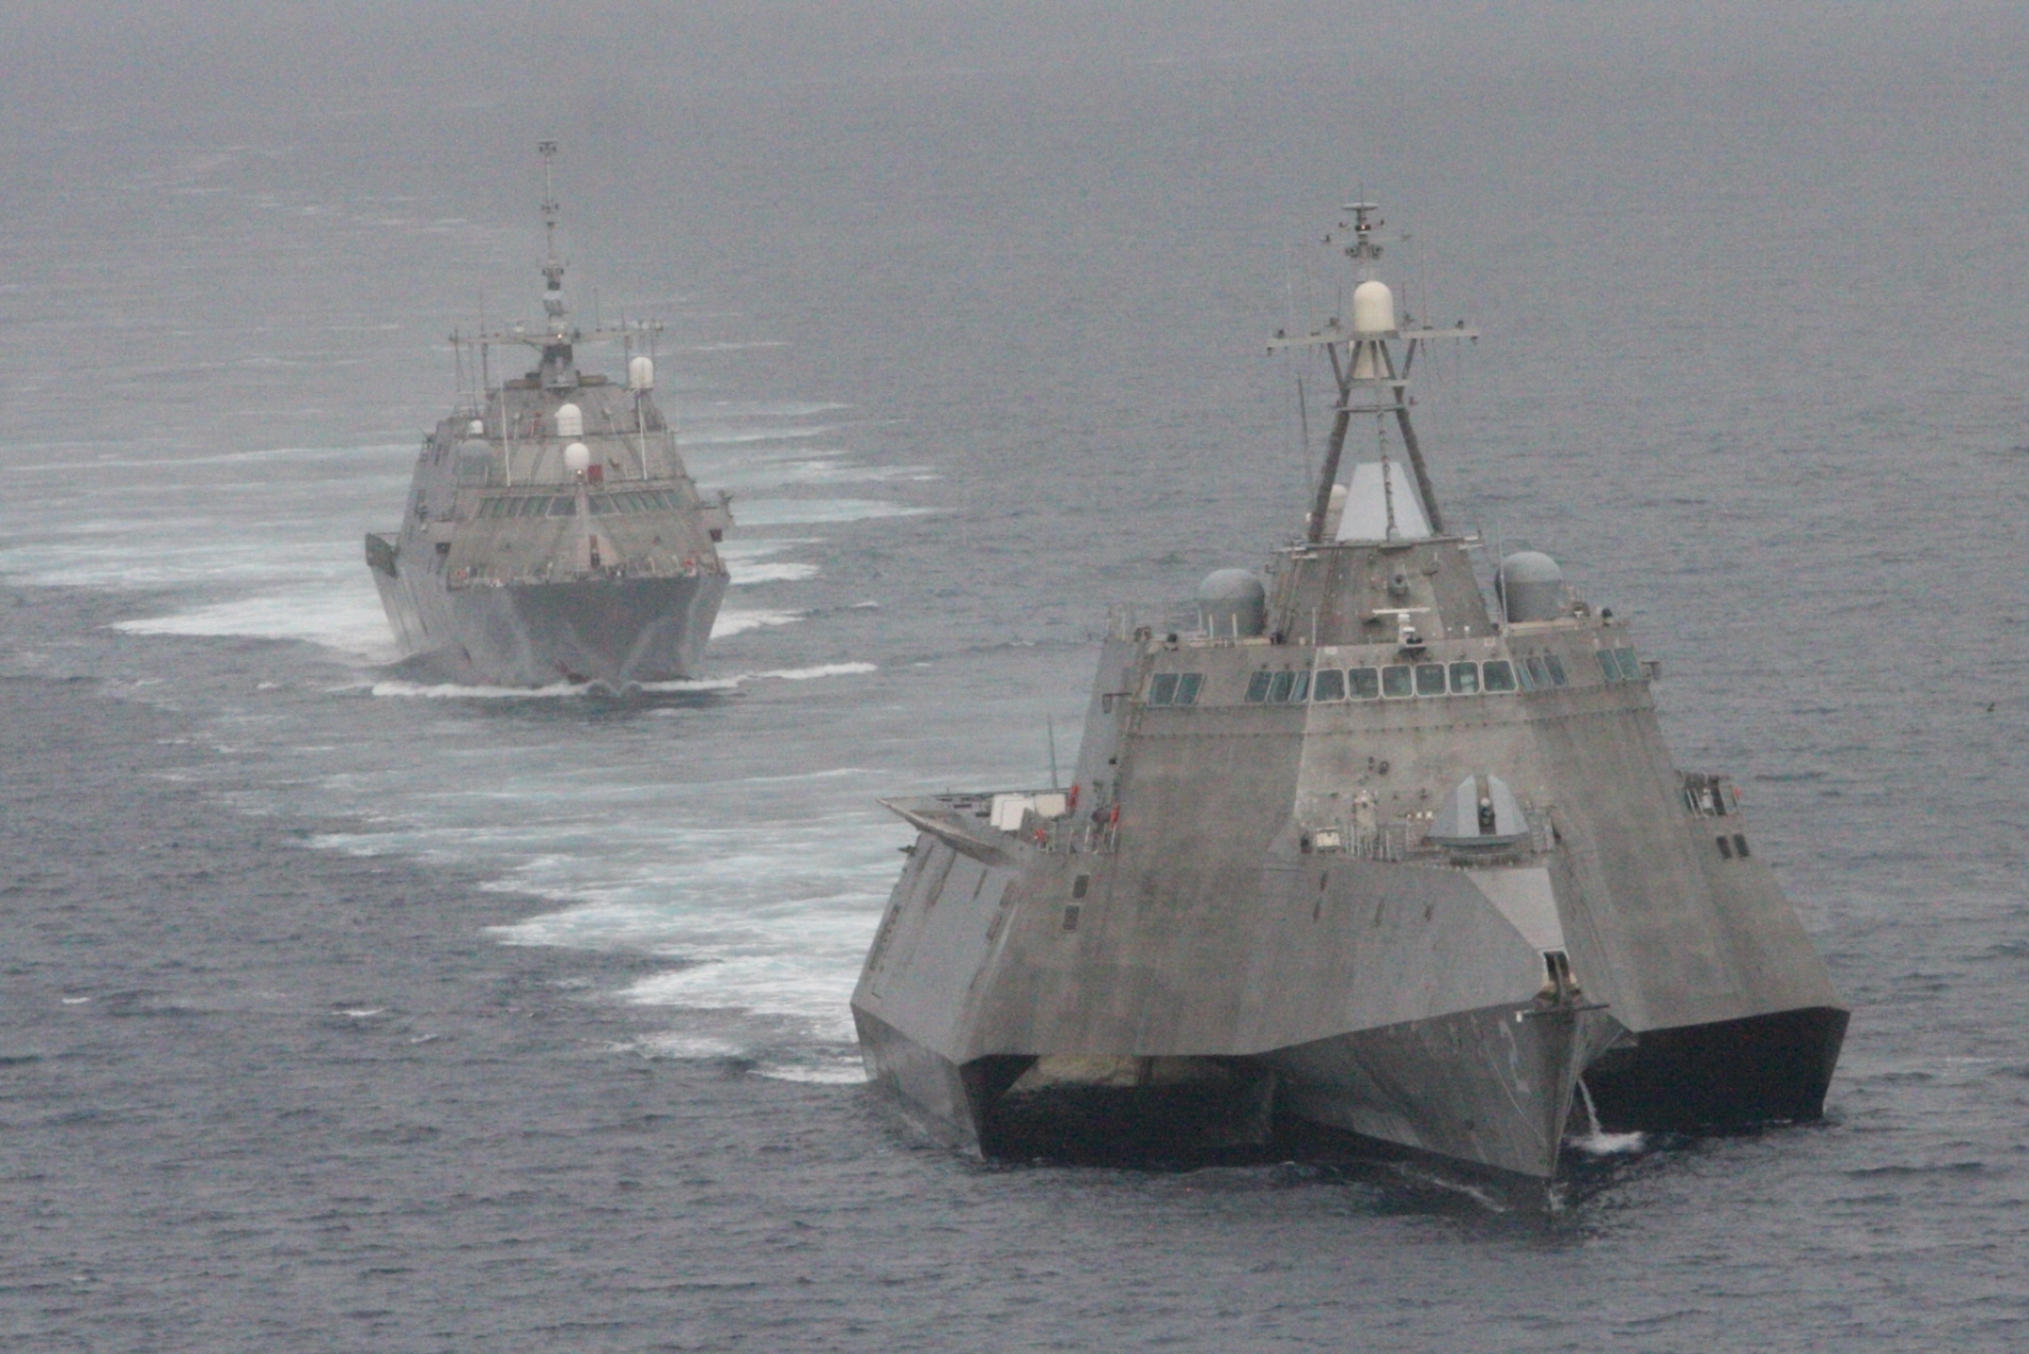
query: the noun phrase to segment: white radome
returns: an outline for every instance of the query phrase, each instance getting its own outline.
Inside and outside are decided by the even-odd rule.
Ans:
[[[1377,280],[1361,282],[1354,290],[1352,304],[1352,327],[1355,334],[1365,336],[1379,336],[1394,332],[1397,327],[1394,296],[1391,289],[1384,283]]]

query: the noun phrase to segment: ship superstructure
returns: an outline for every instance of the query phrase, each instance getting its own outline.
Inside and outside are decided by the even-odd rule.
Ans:
[[[1622,621],[1574,595],[1551,557],[1523,550],[1497,562],[1490,598],[1473,569],[1474,539],[1446,530],[1411,419],[1406,375],[1420,345],[1474,332],[1400,325],[1391,289],[1373,277],[1379,221],[1371,204],[1353,204],[1344,245],[1358,273],[1349,322],[1276,342],[1327,353],[1339,396],[1322,474],[1302,537],[1273,556],[1268,582],[1240,569],[1205,578],[1189,617],[1120,613],[1104,646],[1071,787],[889,801],[919,831],[851,1001],[869,1073],[936,1134],[979,1152],[1115,1157],[1267,1142],[1279,1128],[1309,1123],[1527,1180],[1553,1178],[1581,1081],[1606,1129],[1690,1129],[1819,1116],[1848,1016],[1776,881],[1725,776],[1675,768],[1650,693],[1658,672]],[[1394,435],[1374,460],[1344,465],[1349,426],[1368,419]]]
[[[567,307],[556,235],[561,212],[549,177],[557,143],[543,142],[545,253],[542,323],[451,336],[462,369],[468,354],[478,388],[424,441],[401,529],[366,536],[366,558],[403,651],[429,655],[460,675],[511,686],[589,680],[613,687],[693,676],[729,579],[716,545],[731,522],[728,496],[704,497],[691,480],[668,422],[654,400],[656,323],[579,328]],[[578,369],[577,348],[599,342],[621,346],[624,383]],[[518,377],[492,381],[494,349],[536,353],[537,365]]]

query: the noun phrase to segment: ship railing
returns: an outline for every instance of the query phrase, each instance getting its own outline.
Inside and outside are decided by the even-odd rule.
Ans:
[[[1420,844],[1420,825],[1401,822],[1362,826],[1343,821],[1313,825],[1302,834],[1300,849],[1306,854],[1338,854],[1360,859],[1380,861],[1401,861],[1411,856]]]
[[[1096,822],[1091,816],[1072,813],[1059,818],[1045,819],[1032,812],[1025,816],[1020,832],[1024,838],[1052,854],[1110,854],[1118,847],[1118,825],[1109,818]]]
[[[1360,859],[1394,862],[1402,861],[1411,854],[1412,846],[1410,825],[1406,823],[1386,823],[1367,828],[1353,828],[1347,833],[1348,853]]]
[[[1194,608],[1177,604],[1139,601],[1114,604],[1108,608],[1107,638],[1117,640],[1134,640],[1175,634],[1181,637],[1197,634],[1200,630],[1199,619]]]
[[[1362,826],[1340,820],[1307,827],[1301,838],[1301,850],[1307,854],[1339,854],[1359,859],[1383,862],[1458,863],[1457,854],[1427,840],[1427,824],[1419,821],[1402,821]],[[1529,839],[1497,854],[1476,854],[1463,858],[1473,863],[1511,863],[1522,858],[1547,854],[1552,850],[1555,839],[1548,819],[1531,818]]]
[[[1680,770],[1683,800],[1688,811],[1702,817],[1722,817],[1740,814],[1741,797],[1729,778],[1721,774],[1696,772]]]

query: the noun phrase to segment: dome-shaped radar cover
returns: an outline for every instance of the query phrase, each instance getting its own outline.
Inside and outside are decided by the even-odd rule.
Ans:
[[[1510,623],[1551,620],[1563,614],[1565,606],[1564,576],[1557,562],[1546,554],[1533,551],[1522,551],[1507,556],[1502,561],[1497,579],[1498,588],[1507,618]]]
[[[1377,280],[1362,281],[1354,290],[1352,304],[1352,316],[1353,330],[1356,335],[1382,335],[1392,333],[1396,327],[1395,303],[1392,291],[1386,284]]]
[[[1265,627],[1265,587],[1255,575],[1245,569],[1222,569],[1209,574],[1198,587],[1196,597],[1201,624],[1208,635],[1238,638],[1258,636]]]

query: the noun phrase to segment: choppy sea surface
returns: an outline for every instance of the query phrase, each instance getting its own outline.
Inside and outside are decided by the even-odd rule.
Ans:
[[[319,72],[276,73],[296,23],[200,9],[195,26],[84,34],[53,9],[23,23],[1,128],[17,184],[0,209],[0,1342],[20,1350],[2003,1350],[2029,1344],[2028,425],[2020,280],[2029,274],[2028,44],[1999,9],[1919,5],[1840,22],[1784,8],[1693,23],[1615,7],[1598,31],[1449,8],[1427,25],[1360,12],[1172,7],[1173,24],[1012,7],[886,7],[803,31],[613,9],[569,61],[497,98],[479,70],[525,75],[548,59],[533,13],[503,5],[493,25],[373,5],[326,33]],[[1387,205],[1392,273],[1421,317],[1474,319],[1486,338],[1419,369],[1422,429],[1446,509],[1494,542],[1549,550],[1664,663],[1664,725],[1682,764],[1733,773],[1767,851],[1855,1013],[1823,1124],[1580,1151],[1548,1219],[1419,1175],[1291,1163],[1171,1173],[974,1164],[912,1138],[864,1086],[845,1002],[908,837],[877,796],[1045,780],[1051,723],[1068,764],[1108,603],[1183,598],[1210,568],[1257,564],[1301,519],[1308,469],[1292,367],[1263,337],[1334,308],[1336,277],[1310,246],[1355,187]],[[698,482],[735,492],[734,582],[702,677],[631,694],[442,686],[399,666],[362,559],[361,534],[396,522],[417,443],[453,397],[450,328],[535,309],[536,136],[558,135],[578,304],[666,320],[660,395]]]

